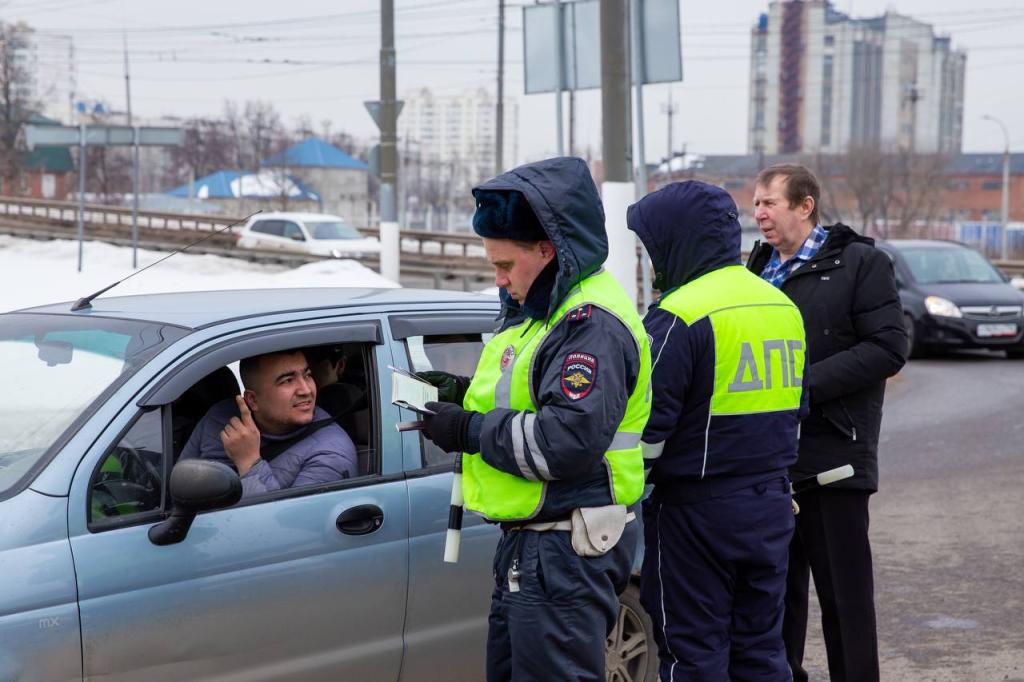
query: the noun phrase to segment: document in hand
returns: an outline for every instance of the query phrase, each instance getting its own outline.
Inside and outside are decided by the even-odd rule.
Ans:
[[[436,402],[438,398],[438,392],[437,388],[400,368],[390,367],[392,371],[392,403],[400,407],[406,408],[422,414],[435,414],[425,406],[427,402]]]

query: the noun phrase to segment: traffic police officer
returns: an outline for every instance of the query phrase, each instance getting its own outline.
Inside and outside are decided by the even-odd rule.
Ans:
[[[787,469],[796,460],[798,428],[804,399],[805,337],[799,309],[782,293],[740,265],[741,232],[735,204],[726,191],[699,181],[670,184],[628,208],[627,223],[647,248],[656,272],[655,287],[663,293],[644,320],[655,360],[652,371],[653,407],[643,438],[644,456],[651,470],[652,497],[644,503],[645,554],[641,582],[641,600],[654,621],[662,680],[790,680],[781,634],[788,548],[794,525]]]
[[[463,490],[466,507],[503,526],[497,549],[487,652],[487,678],[490,682],[563,679],[604,681],[605,639],[619,616],[618,594],[627,586],[637,541],[636,525],[626,507],[639,500],[643,487],[642,431],[649,415],[650,348],[641,320],[620,284],[601,266],[608,254],[603,208],[587,166],[578,158],[557,158],[521,166],[473,189],[477,207],[472,223],[494,268],[503,306],[496,333],[485,346],[471,382],[437,372],[426,375],[450,403],[428,403],[437,415],[425,417],[425,435],[446,451],[463,451]]]

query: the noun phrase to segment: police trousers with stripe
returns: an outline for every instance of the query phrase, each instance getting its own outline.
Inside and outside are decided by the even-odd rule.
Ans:
[[[656,488],[654,498],[644,502],[645,553],[641,581],[641,600],[652,619],[659,648],[661,680],[669,682],[787,681],[791,679],[782,638],[784,603],[789,545],[795,526],[788,479],[783,476],[714,497],[684,503],[663,501]]]
[[[572,547],[569,531],[547,531],[517,530],[504,532],[497,547],[494,564],[495,583],[490,612],[487,651],[487,682],[549,682],[553,680],[605,682],[605,641],[619,615],[618,595],[627,587],[638,538],[637,523],[628,523],[618,544],[603,556],[579,557]],[[514,566],[518,572],[518,590],[509,584],[509,570]]]

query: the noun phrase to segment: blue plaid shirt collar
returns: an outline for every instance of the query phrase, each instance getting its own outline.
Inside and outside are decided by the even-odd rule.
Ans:
[[[777,287],[781,286],[788,276],[814,257],[826,240],[828,233],[821,225],[817,224],[795,255],[787,261],[782,262],[778,251],[775,250],[761,274],[762,278]]]

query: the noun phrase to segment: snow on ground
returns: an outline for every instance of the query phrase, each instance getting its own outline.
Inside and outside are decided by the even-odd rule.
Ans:
[[[83,271],[77,272],[77,240],[35,241],[0,235],[0,312],[51,303],[77,300],[131,274],[131,249],[98,242],[84,242]],[[187,253],[178,254],[159,265],[117,286],[104,296],[166,292],[287,287],[395,287],[400,286],[353,260],[318,261],[296,268],[257,264],[239,259],[208,255],[194,255]],[[139,249],[138,254],[139,270],[167,255],[167,253]]]

